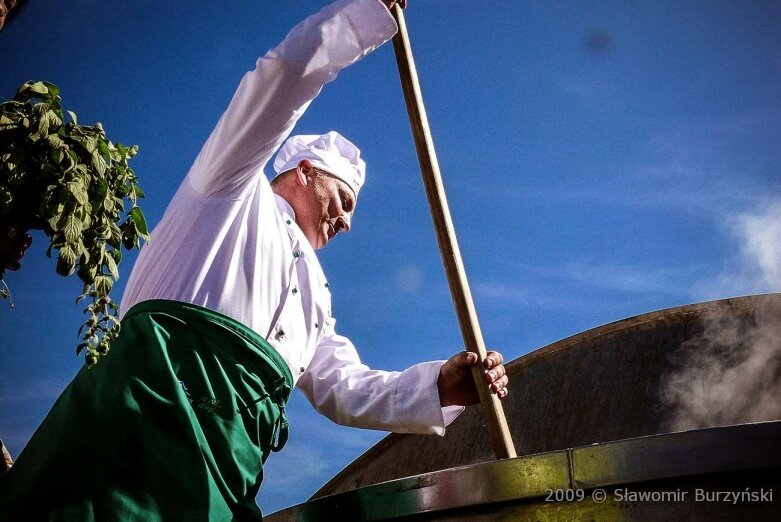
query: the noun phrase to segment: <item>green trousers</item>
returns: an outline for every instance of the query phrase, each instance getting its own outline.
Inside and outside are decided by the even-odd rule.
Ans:
[[[70,521],[196,521],[259,520],[262,514],[254,501],[262,480],[262,466],[271,451],[279,451],[287,439],[287,423],[284,410],[293,382],[286,364],[265,340],[237,321],[203,308],[178,302],[157,300],[139,303],[124,316],[120,335],[105,358],[92,368],[82,368],[57,401],[8,474],[0,478],[0,521],[33,520]]]

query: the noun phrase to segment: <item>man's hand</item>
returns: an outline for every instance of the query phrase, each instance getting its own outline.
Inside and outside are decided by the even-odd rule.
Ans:
[[[407,1],[405,0],[381,0],[382,4],[383,2],[389,11],[392,11],[393,7],[395,4],[399,4],[402,9],[406,8]]]
[[[0,223],[0,278],[1,280],[5,269],[13,271],[18,270],[21,266],[20,261],[31,244],[32,240],[31,236],[19,227],[12,225]]]
[[[472,377],[471,367],[478,363],[478,357],[476,353],[464,351],[457,354],[444,363],[440,370],[440,374],[437,383],[441,406],[449,406],[456,405],[467,406],[479,403],[479,396]],[[489,351],[484,361],[486,385],[494,393],[503,398],[508,395],[508,380],[501,353]]]
[[[10,454],[7,450],[2,441],[0,439],[0,475],[7,473],[10,469],[14,462]]]

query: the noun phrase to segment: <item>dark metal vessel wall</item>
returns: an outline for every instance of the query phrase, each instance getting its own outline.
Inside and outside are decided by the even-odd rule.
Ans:
[[[707,319],[717,316],[727,316],[741,324],[752,325],[759,311],[781,314],[781,294],[769,294],[690,305],[650,313],[599,327],[563,340],[525,355],[507,365],[511,379],[510,395],[504,402],[505,412],[520,456],[669,432],[671,410],[661,398],[661,385],[665,375],[674,369],[675,355],[685,342],[702,333]],[[493,460],[479,410],[475,407],[467,409],[448,429],[445,437],[391,434],[365,453],[316,493],[315,498],[395,479]],[[743,422],[773,419],[738,419]]]

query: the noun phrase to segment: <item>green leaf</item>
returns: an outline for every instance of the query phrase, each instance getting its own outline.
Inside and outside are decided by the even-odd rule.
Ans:
[[[98,140],[98,147],[100,151],[103,155],[105,159],[110,160],[112,156],[111,151],[105,140],[101,139],[102,140]]]
[[[60,90],[56,85],[49,82],[42,82],[46,87],[48,90],[50,95],[54,97],[55,97],[59,96],[60,92]]]
[[[104,208],[109,215],[113,215],[116,210],[116,203],[115,198],[109,195],[105,199],[103,203]]]
[[[120,248],[122,240],[122,234],[120,229],[115,223],[111,223],[110,227],[111,231],[111,238],[107,239],[107,243],[115,249],[111,253],[118,253],[120,257],[115,259],[118,264],[121,258],[121,253]]]
[[[95,265],[87,266],[83,265],[79,267],[78,276],[86,285],[92,284],[97,274],[97,266]]]
[[[105,176],[107,168],[107,164],[103,158],[97,150],[92,153],[91,160],[91,164],[93,168],[101,177]]]
[[[110,292],[113,282],[108,276],[102,275],[96,275],[94,283],[95,289],[98,294],[104,296]]]
[[[89,136],[84,139],[83,144],[86,149],[90,154],[94,154],[97,150],[97,144],[98,142],[96,138]]]
[[[45,117],[43,117],[39,119],[38,124],[38,133],[42,137],[46,136],[48,135],[49,125],[49,120]]]
[[[66,220],[65,226],[63,230],[65,239],[68,243],[74,243],[78,241],[81,235],[82,228],[82,224],[80,220],[74,215],[69,215]],[[74,256],[80,253],[74,251]]]
[[[108,185],[105,179],[100,178],[95,181],[92,187],[93,187],[95,191],[95,195],[96,195],[98,199],[104,199],[108,192]]]
[[[81,265],[85,265],[89,263],[91,257],[89,252],[86,248],[81,239],[79,242],[79,251],[78,253],[81,257]]]
[[[104,262],[105,260],[106,265],[114,279],[119,279],[119,274],[117,265],[115,260],[113,256],[109,254],[104,257]]]
[[[73,167],[79,163],[79,158],[77,152],[73,149],[71,148],[67,150],[67,152],[68,156],[72,162],[73,163]]]
[[[74,250],[67,244],[60,248],[56,269],[57,273],[63,276],[69,276],[73,271],[75,266],[76,258]]]
[[[84,284],[84,293],[79,300],[89,298],[92,302],[85,311],[89,319],[81,329],[87,336],[76,349],[87,354],[88,364],[94,364],[105,353],[119,330],[118,308],[108,296],[119,273],[118,266],[122,257],[122,245],[132,248],[148,237],[148,227],[144,216],[135,201],[145,195],[127,161],[138,152],[138,147],[112,144],[100,123],[90,126],[79,125],[77,115],[70,111],[64,116],[59,89],[54,84],[43,82],[27,82],[18,90],[14,100],[0,103],[0,215],[5,217],[17,212],[40,224],[49,238],[47,256],[57,251],[57,272],[67,277],[78,268],[78,276]],[[126,216],[124,208],[131,208]]]
[[[84,184],[78,181],[75,181],[67,183],[67,188],[70,193],[74,196],[80,205],[85,206],[89,203],[89,198],[86,187],[85,188]]]
[[[110,239],[111,235],[111,230],[107,222],[99,231],[98,237],[103,240],[107,240]]]
[[[50,134],[45,137],[50,147],[55,148],[59,148],[64,146],[65,144],[64,142],[58,134]]]
[[[146,221],[144,215],[139,207],[133,207],[130,212],[130,216],[140,234],[147,235],[148,233]]]
[[[122,239],[122,243],[124,247],[128,250],[133,249],[136,244],[136,239],[135,235],[128,234],[127,232],[123,232]]]
[[[47,86],[42,82],[37,82],[33,83],[28,83],[28,89],[33,92],[37,94],[45,95],[49,94],[49,90]]]
[[[48,120],[50,127],[58,127],[62,125],[62,119],[60,115],[57,111],[52,110],[48,110],[44,116]],[[58,131],[59,133],[59,128]]]

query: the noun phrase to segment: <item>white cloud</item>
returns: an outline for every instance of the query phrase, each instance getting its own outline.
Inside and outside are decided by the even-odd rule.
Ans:
[[[756,269],[757,281],[757,286],[761,289],[769,291],[781,289],[781,197],[779,199],[759,209],[738,215],[733,226],[733,231],[742,241],[742,255],[748,270]]]
[[[714,278],[697,283],[693,289],[693,295],[703,299],[713,299],[731,296],[781,291],[781,197],[768,201],[752,209],[728,217],[725,221],[725,226],[737,241],[736,253],[729,261],[723,272]]]

